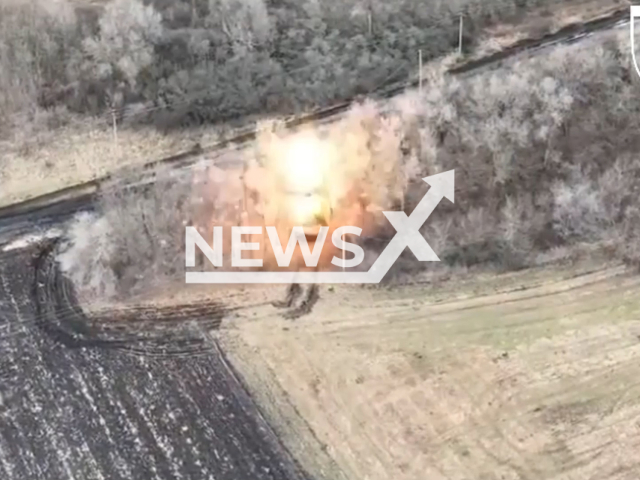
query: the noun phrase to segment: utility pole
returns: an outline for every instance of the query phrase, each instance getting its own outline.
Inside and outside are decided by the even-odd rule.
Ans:
[[[463,31],[463,16],[464,15],[460,14],[459,31],[459,41],[458,54],[462,56],[462,51]]]
[[[114,140],[114,144],[117,148],[118,144],[117,123],[116,109],[114,104],[111,109],[112,119],[113,132]]]
[[[418,53],[419,69],[419,93],[422,94],[423,78],[423,74],[422,72],[423,68],[422,51],[420,48]]]

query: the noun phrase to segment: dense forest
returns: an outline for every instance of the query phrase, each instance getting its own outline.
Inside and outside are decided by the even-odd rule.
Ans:
[[[404,80],[416,69],[417,51],[421,48],[425,61],[456,49],[458,41],[458,15],[465,14],[464,44],[470,48],[482,27],[521,16],[526,9],[563,1],[559,0],[403,0],[388,2],[377,0],[159,0],[118,0],[83,6],[82,2],[30,0],[0,3],[0,129],[15,126],[38,117],[54,127],[72,114],[97,115],[116,109],[120,121],[150,123],[163,128],[227,121],[255,114],[285,114],[359,95],[367,95],[394,81]]]

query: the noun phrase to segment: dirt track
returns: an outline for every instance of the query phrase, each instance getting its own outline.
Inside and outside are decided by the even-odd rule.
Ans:
[[[499,51],[479,58],[474,58],[449,70],[452,75],[471,75],[479,72],[486,68],[495,68],[501,66],[505,60],[513,60],[523,54],[537,54],[543,50],[563,43],[567,44],[579,41],[597,32],[605,32],[627,22],[628,12],[627,0],[615,0],[604,5],[590,0],[580,0],[565,11],[561,8],[560,19],[566,15],[568,19],[573,19],[556,31],[539,36],[529,31],[530,36],[507,46]],[[16,197],[0,195],[0,220],[23,215],[29,215],[57,204],[71,203],[77,200],[86,208],[91,208],[91,202],[96,188],[108,182],[112,174],[118,172],[107,169],[109,173],[105,177],[82,181],[82,176],[69,184],[67,179],[63,184],[65,188],[58,184],[58,189],[40,196],[28,189]],[[347,101],[290,119],[287,123],[291,129],[308,124],[321,124],[335,121],[351,108],[354,102]],[[140,173],[146,173],[160,167],[167,166],[177,168],[195,164],[202,156],[203,150],[199,147],[140,165]],[[216,163],[225,163],[218,157],[219,153],[229,147],[233,148],[252,143],[256,137],[256,130],[253,126],[240,130],[233,138],[227,139],[204,148],[207,157],[216,158]],[[410,83],[394,82],[390,85],[382,85],[379,91],[371,93],[374,98],[387,99],[394,97],[418,85],[418,79],[414,78]],[[527,31],[533,27],[526,22],[517,26],[517,30]],[[49,188],[60,182],[58,178]],[[153,174],[147,181],[153,182]],[[546,15],[542,15],[538,20],[544,19]],[[20,161],[20,169],[24,162]],[[515,29],[513,25],[507,28]]]
[[[619,267],[575,275],[575,270],[550,270],[468,281],[442,287],[408,287],[397,290],[368,290],[344,286],[323,293],[323,299],[311,316],[294,323],[281,321],[268,306],[254,309],[222,327],[222,343],[286,444],[317,478],[374,479],[599,479],[640,479],[640,278]]]

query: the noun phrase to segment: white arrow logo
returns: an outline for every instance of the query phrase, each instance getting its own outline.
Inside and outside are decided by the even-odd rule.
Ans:
[[[635,69],[640,77],[640,69],[638,63],[636,59],[635,46],[635,18],[640,17],[640,5],[635,5],[630,7],[630,38],[631,50],[633,62]]]
[[[419,230],[444,197],[454,203],[454,169],[443,173],[427,177],[423,179],[431,187],[427,193],[421,200],[409,217],[403,212],[383,212],[397,232],[390,242],[368,272],[186,272],[186,283],[258,283],[262,284],[273,283],[298,283],[303,284],[336,283],[354,283],[358,284],[373,283],[379,283],[402,253],[407,247],[411,250],[419,261],[439,261],[438,257]]]

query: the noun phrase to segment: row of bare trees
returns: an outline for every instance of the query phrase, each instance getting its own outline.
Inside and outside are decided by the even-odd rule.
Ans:
[[[526,9],[539,3],[556,3],[560,0],[475,0],[435,1],[403,0],[388,2],[377,0],[188,0],[112,0],[103,7],[78,8],[65,0],[31,0],[0,3],[0,122],[5,126],[32,120],[36,110],[96,115],[115,107],[123,119],[169,127],[230,120],[250,115],[287,113],[370,92],[394,80],[404,80],[415,68],[417,50],[422,49],[425,61],[456,49],[459,13],[468,14],[465,30],[469,44],[479,29],[492,22],[516,17]]]

